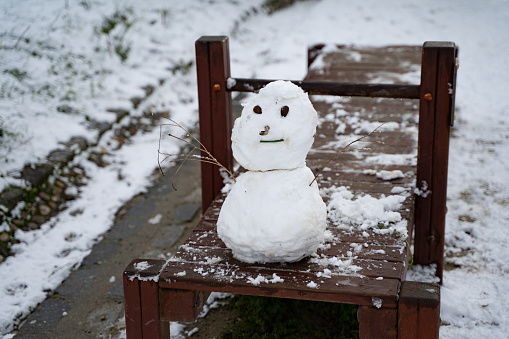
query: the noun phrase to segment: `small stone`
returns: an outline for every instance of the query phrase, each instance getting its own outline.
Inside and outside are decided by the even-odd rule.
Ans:
[[[12,220],[12,223],[17,226],[21,226],[25,224],[24,220],[20,219],[16,219]]]
[[[21,188],[17,187],[11,187],[4,190],[4,191],[0,193],[0,205],[6,206],[8,210],[13,209],[13,208],[17,206],[15,205],[22,200],[23,200],[23,191]]]
[[[53,201],[49,201],[48,204],[49,207],[53,210],[57,208],[58,207],[57,203]]]
[[[43,204],[39,206],[39,210],[42,215],[45,216],[49,215],[51,212],[51,208],[47,205],[46,205]]]
[[[109,112],[115,113],[117,117],[116,121],[117,123],[120,122],[121,119],[129,114],[129,111],[122,109],[107,109],[108,113]]]
[[[29,165],[25,166],[22,172],[22,177],[36,187],[41,185],[47,180],[49,176],[53,171],[53,167],[48,164],[43,164],[37,165],[33,168]]]
[[[10,209],[14,208],[19,201],[23,200],[23,192],[21,188],[15,187],[11,187],[7,189],[0,193],[0,205],[2,205],[6,207],[10,210]]]
[[[67,187],[66,183],[59,179],[56,179],[54,183],[57,186],[63,189],[65,189]]]
[[[62,104],[57,107],[57,111],[61,113],[72,114],[79,114],[79,110],[67,104]]]
[[[97,130],[99,135],[101,135],[112,127],[112,123],[105,121],[103,121],[89,120],[88,125],[89,128],[93,130]]]
[[[88,147],[88,142],[86,138],[82,137],[72,137],[66,144],[67,147],[72,150],[72,149],[76,149],[76,148],[82,151]]]
[[[48,156],[48,160],[53,163],[58,164],[64,164],[70,161],[74,156],[73,152],[70,151],[65,149],[59,149],[52,151]]]
[[[45,201],[50,201],[51,199],[50,195],[47,193],[43,191],[40,191],[42,192],[38,192],[40,193],[38,194],[41,199]]]
[[[40,225],[46,222],[46,218],[44,216],[40,215],[36,215],[32,217],[32,222],[37,223],[35,224]],[[30,224],[29,225],[30,227]],[[37,227],[38,229],[38,226]]]
[[[6,232],[2,232],[0,235],[0,241],[7,242],[9,239],[10,238],[8,233]]]
[[[63,192],[63,188],[58,186],[53,186],[55,185],[51,186],[51,191],[52,189],[53,194],[58,195],[59,195]]]

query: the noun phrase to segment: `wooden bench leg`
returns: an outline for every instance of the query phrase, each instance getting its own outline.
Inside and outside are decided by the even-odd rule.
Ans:
[[[431,339],[439,337],[440,317],[440,288],[437,284],[431,283],[416,282],[410,281],[403,281],[400,294],[398,316],[398,338],[403,339]]]
[[[190,322],[194,322],[200,313],[210,294],[210,292],[190,290],[168,289],[162,289],[160,293],[160,300],[162,316],[162,319],[167,321]]]
[[[142,338],[142,334],[141,305],[141,300],[139,284],[139,279],[135,278],[131,280],[126,274],[126,272],[124,272],[123,280],[124,296],[125,317],[126,327],[126,338]]]
[[[161,260],[145,260],[135,259],[124,271],[123,278],[125,305],[126,336],[128,339],[151,338],[157,339],[170,337],[168,322],[161,321],[160,315],[158,278],[161,270],[165,262]]]
[[[378,308],[370,306],[360,306],[358,310],[359,332],[359,339],[396,339],[398,334],[397,331],[397,309],[387,308]]]

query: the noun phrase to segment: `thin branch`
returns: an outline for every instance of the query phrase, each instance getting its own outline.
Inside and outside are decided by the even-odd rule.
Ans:
[[[353,141],[348,144],[339,152],[333,157],[327,161],[317,173],[312,181],[309,185],[310,187],[316,180],[319,175],[327,165],[341,154],[350,146],[355,143],[360,141],[365,138],[371,135],[375,132],[382,126],[386,123],[383,123],[377,127],[372,131],[370,133],[363,136]]]
[[[169,161],[172,162],[182,161],[182,162],[177,169],[172,178],[172,187],[176,190],[174,183],[175,176],[180,170],[186,160],[193,160],[216,165],[225,170],[233,179],[236,183],[236,179],[232,172],[219,162],[206,148],[199,140],[182,126],[175,121],[170,118],[162,117],[172,122],[169,124],[160,124],[160,135],[158,147],[158,163],[159,169],[164,176],[164,174],[161,165],[165,160],[172,156],[181,156],[185,158],[181,159],[176,159]],[[169,154],[161,152],[161,142],[163,135],[163,131],[162,133],[163,126],[168,126],[175,127],[179,128],[200,145],[200,148],[182,137],[176,136],[170,133],[167,135],[185,143],[193,147],[187,154]],[[196,150],[198,150],[207,155],[207,156],[192,154]],[[160,159],[160,154],[166,155],[162,161]]]

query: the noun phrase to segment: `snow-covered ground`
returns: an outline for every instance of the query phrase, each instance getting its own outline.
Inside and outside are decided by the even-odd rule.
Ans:
[[[509,99],[504,93],[509,87],[508,57],[509,5],[508,0],[472,1],[337,1],[333,0],[301,1],[270,16],[259,10],[255,13],[250,8],[260,8],[262,1],[153,1],[147,2],[94,0],[70,1],[3,0],[0,5],[0,128],[3,132],[0,147],[0,190],[8,184],[23,185],[13,174],[26,163],[44,159],[48,152],[73,136],[83,136],[93,143],[99,133],[90,127],[90,121],[114,121],[115,115],[106,111],[112,108],[131,108],[130,97],[143,95],[142,86],[156,86],[154,94],[131,114],[140,115],[149,108],[170,111],[171,116],[185,126],[192,126],[197,120],[196,84],[194,67],[185,66],[194,59],[194,41],[202,35],[229,35],[232,58],[232,74],[237,77],[283,78],[300,79],[306,74],[306,46],[319,42],[368,45],[405,44],[419,45],[428,40],[455,41],[460,48],[460,67],[458,76],[456,121],[451,141],[446,234],[446,262],[455,268],[444,272],[441,309],[441,338],[504,337],[509,329],[508,271],[504,261],[509,257],[508,241],[509,203]],[[0,334],[6,334],[46,296],[46,291],[54,289],[89,252],[91,247],[112,224],[115,211],[132,196],[144,190],[156,165],[156,152],[159,133],[157,129],[152,132],[136,135],[131,142],[118,149],[107,132],[95,147],[107,153],[108,167],[101,168],[88,161],[86,153],[72,160],[84,168],[89,179],[67,210],[36,231],[27,232],[17,231],[16,237],[23,241],[14,247],[15,254],[0,264]]]

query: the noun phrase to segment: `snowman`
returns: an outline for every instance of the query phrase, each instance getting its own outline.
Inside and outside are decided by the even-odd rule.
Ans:
[[[317,124],[317,114],[305,92],[299,87],[288,81],[276,81],[268,84],[243,107],[242,114],[235,122],[231,137],[233,154],[238,163],[248,171],[239,177],[225,200],[220,212],[217,224],[218,235],[231,250],[236,259],[246,262],[295,262],[314,253],[324,238],[327,213],[325,204],[319,194],[318,186],[311,171],[306,165],[305,159],[313,143]]]

